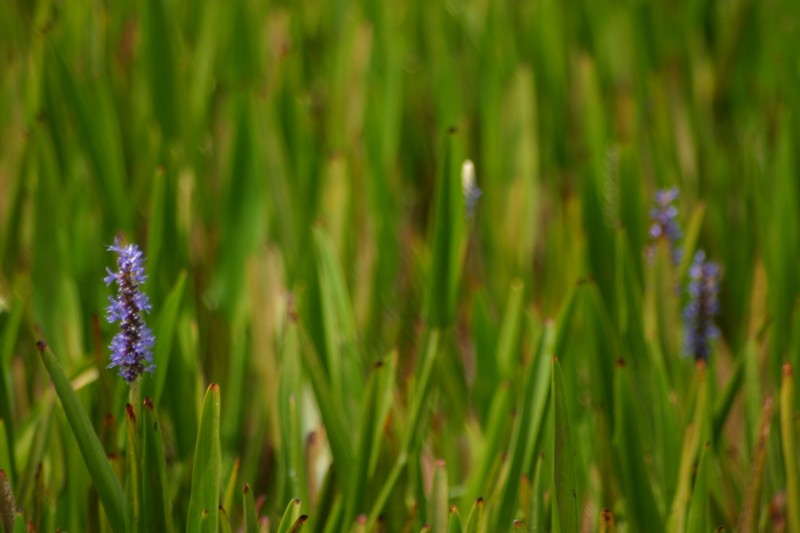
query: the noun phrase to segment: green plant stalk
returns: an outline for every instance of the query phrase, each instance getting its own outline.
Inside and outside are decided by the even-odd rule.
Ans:
[[[216,530],[219,523],[219,514],[221,474],[221,454],[219,428],[220,422],[220,391],[218,385],[212,383],[208,388],[203,404],[195,451],[194,464],[192,472],[192,484],[187,523],[187,533],[194,533],[210,530]]]
[[[380,513],[384,507],[403,469],[407,463],[412,446],[416,439],[419,424],[426,401],[428,385],[438,350],[440,332],[435,328],[427,334],[426,346],[421,364],[420,376],[415,388],[406,431],[400,452],[368,516],[367,527],[368,532],[372,530]]]
[[[125,531],[126,517],[126,509],[125,496],[121,486],[113,471],[105,453],[85,411],[57,359],[44,341],[37,341],[37,347],[69,422],[90,475],[97,489],[97,493],[114,532],[121,533]]]
[[[785,362],[783,369],[781,392],[781,433],[787,483],[787,500],[789,531],[800,531],[800,481],[798,475],[796,457],[796,445],[794,421],[794,377],[792,365]]]

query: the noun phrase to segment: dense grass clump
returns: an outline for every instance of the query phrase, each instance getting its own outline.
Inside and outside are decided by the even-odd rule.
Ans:
[[[479,0],[376,2],[4,0],[0,10],[0,531],[141,532],[183,531],[452,532],[529,531],[663,533],[800,530],[795,373],[800,357],[800,6],[796,1],[496,2]]]

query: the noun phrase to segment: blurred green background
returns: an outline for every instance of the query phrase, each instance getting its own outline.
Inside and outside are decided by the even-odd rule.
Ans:
[[[777,408],[782,363],[800,361],[800,171],[800,4],[787,0],[672,1],[338,1],[334,2],[7,0],[0,3],[0,321],[2,466],[24,514],[42,530],[96,531],[108,526],[96,517],[97,499],[33,343],[46,338],[76,386],[107,452],[124,458],[124,383],[105,367],[113,329],[103,318],[109,292],[101,278],[116,259],[105,249],[119,233],[145,250],[157,371],[141,383],[162,419],[174,523],[184,524],[202,394],[209,383],[220,383],[223,482],[249,483],[276,525],[289,499],[299,497],[313,531],[349,531],[357,515],[382,516],[385,531],[418,530],[456,506],[465,522],[476,497],[486,498],[485,532],[524,527],[569,528],[552,500],[557,483],[549,459],[563,420],[573,433],[579,530],[600,528],[602,508],[613,510],[619,531],[680,531],[686,515],[696,527],[786,530],[787,507],[799,496],[790,490],[777,414],[787,412],[790,436],[796,431],[792,398]],[[723,267],[721,337],[706,377],[681,355],[680,311],[686,263],[673,270],[660,254],[648,262],[648,213],[655,189],[677,185],[686,258],[699,246]],[[462,159],[473,160],[482,194],[473,217],[457,204]],[[549,359],[557,353],[563,367],[568,418],[560,418],[557,380],[550,382]],[[705,440],[711,442],[705,487],[682,473],[701,459]],[[431,353],[430,382],[425,379],[426,345]],[[444,469],[444,490],[430,476]],[[242,513],[228,510],[235,531]],[[776,409],[761,413],[771,395]]]

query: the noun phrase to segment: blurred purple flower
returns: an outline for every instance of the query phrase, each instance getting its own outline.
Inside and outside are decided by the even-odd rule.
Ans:
[[[131,384],[143,371],[152,372],[154,368],[152,361],[152,350],[154,343],[154,338],[150,330],[144,322],[143,313],[149,312],[151,308],[148,297],[140,289],[140,285],[144,283],[147,277],[144,273],[143,254],[137,245],[120,246],[118,236],[108,249],[118,254],[117,266],[118,270],[114,272],[107,268],[108,275],[103,279],[107,285],[117,282],[117,297],[109,297],[110,302],[107,311],[107,318],[110,323],[120,322],[120,331],[111,342],[111,361],[109,368],[118,367],[120,376]]]
[[[701,250],[696,253],[689,271],[689,282],[688,287],[689,301],[686,306],[683,314],[685,331],[685,341],[684,350],[685,354],[693,357],[697,360],[707,360],[711,352],[710,341],[719,337],[719,330],[714,323],[714,317],[719,313],[719,302],[718,298],[720,273],[718,265],[711,261],[706,261],[705,253]]]
[[[671,188],[657,191],[655,195],[655,207],[650,210],[650,217],[651,223],[648,234],[652,243],[663,237],[669,241],[672,258],[672,262],[676,265],[680,263],[682,256],[682,252],[678,244],[682,234],[677,221],[677,207],[673,204],[680,194],[677,188]]]

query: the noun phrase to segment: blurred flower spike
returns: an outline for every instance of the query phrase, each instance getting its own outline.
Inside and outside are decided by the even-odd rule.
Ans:
[[[120,323],[120,330],[110,344],[111,354],[111,362],[109,368],[118,367],[119,375],[131,384],[143,371],[152,372],[154,368],[152,360],[152,350],[154,343],[154,337],[144,321],[143,315],[151,309],[148,297],[139,289],[146,279],[143,265],[144,257],[138,246],[131,244],[121,247],[118,236],[108,250],[118,254],[117,271],[107,269],[108,275],[103,279],[107,285],[117,283],[117,295],[108,297],[110,301],[107,311],[107,318],[110,323]]]
[[[482,191],[477,185],[475,174],[475,168],[473,162],[467,158],[462,165],[462,187],[466,211],[468,220],[474,216],[477,205],[479,199],[482,195]]]
[[[650,216],[651,224],[649,230],[649,239],[654,243],[660,239],[664,238],[669,242],[672,258],[672,262],[676,265],[680,263],[682,256],[682,252],[677,242],[682,238],[682,233],[678,224],[677,219],[678,210],[674,203],[679,196],[679,192],[677,188],[658,190],[655,195],[655,207],[650,210]]]
[[[691,356],[698,360],[707,360],[711,352],[710,341],[719,337],[719,331],[713,320],[719,311],[719,303],[718,298],[720,273],[718,265],[711,261],[706,261],[705,252],[701,250],[696,253],[689,271],[689,279],[688,290],[689,300],[683,312],[685,332],[685,340],[684,351],[687,356]]]

